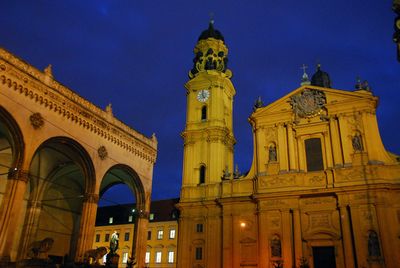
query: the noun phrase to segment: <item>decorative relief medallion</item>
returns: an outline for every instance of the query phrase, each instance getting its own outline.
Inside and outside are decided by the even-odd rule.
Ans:
[[[108,153],[105,147],[106,146],[100,146],[98,149],[98,155],[102,161],[103,160],[108,156]]]
[[[44,120],[41,114],[39,113],[34,113],[29,117],[30,121],[30,122],[34,129],[40,129],[44,124]]]
[[[325,94],[323,91],[312,89],[305,89],[304,91],[297,95],[291,97],[290,102],[293,110],[297,117],[304,118],[310,118],[315,116],[321,114],[322,111],[326,103],[326,99]]]
[[[311,185],[320,185],[325,184],[325,177],[321,176],[315,176],[311,177],[309,181]]]
[[[268,178],[266,182],[266,185],[269,186],[290,186],[295,184],[295,177],[293,176],[286,177],[281,176],[283,177],[276,177]]]

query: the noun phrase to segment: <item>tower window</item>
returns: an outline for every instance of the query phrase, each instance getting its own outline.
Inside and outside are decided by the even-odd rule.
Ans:
[[[207,120],[207,106],[203,106],[201,110],[201,120],[204,121],[202,120]]]
[[[205,182],[205,178],[206,168],[203,164],[201,167],[200,165],[199,178],[199,184],[204,184]]]
[[[198,260],[202,260],[202,247],[196,247],[195,255],[195,259]]]
[[[315,171],[324,170],[323,160],[321,144],[321,140],[318,138],[313,138],[305,140],[306,159],[307,163],[307,171]]]

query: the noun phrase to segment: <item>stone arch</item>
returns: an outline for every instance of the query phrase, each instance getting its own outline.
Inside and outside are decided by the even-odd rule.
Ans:
[[[49,254],[61,257],[67,256],[73,260],[78,249],[78,244],[82,230],[83,222],[87,220],[87,216],[83,212],[83,206],[89,196],[93,195],[96,184],[95,179],[95,170],[91,159],[88,153],[83,146],[71,138],[60,136],[48,138],[35,150],[29,168],[29,177],[27,193],[28,202],[26,210],[25,221],[23,228],[23,235],[26,239],[20,243],[20,258],[24,258],[30,254],[30,243],[50,237],[54,240],[54,245]]]
[[[116,164],[109,168],[103,177],[100,185],[99,194],[100,198],[103,193],[116,184],[125,184],[130,188],[136,199],[136,211],[134,217],[134,227],[133,240],[131,250],[130,257],[139,262],[144,260],[146,251],[145,245],[147,230],[148,212],[150,205],[149,193],[146,193],[141,179],[137,172],[130,166],[123,164]]]
[[[146,198],[144,187],[139,176],[135,170],[128,165],[120,164],[116,164],[108,169],[103,178],[101,182],[99,195],[100,196],[110,188],[115,185],[123,183],[127,185],[135,196],[137,209],[145,211],[146,207],[145,208]],[[115,171],[117,173],[111,173]],[[114,177],[110,177],[111,174]]]
[[[0,105],[0,131],[6,126],[8,133],[4,133],[5,138],[9,141],[11,147],[12,155],[12,161],[10,167],[17,168],[21,168],[24,159],[24,155],[25,145],[23,135],[19,126],[12,116]],[[4,134],[0,132],[1,134]]]

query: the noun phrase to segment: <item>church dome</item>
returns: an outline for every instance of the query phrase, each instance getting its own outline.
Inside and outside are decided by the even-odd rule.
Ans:
[[[198,39],[198,41],[203,40],[205,40],[209,38],[213,38],[219,40],[224,41],[224,37],[222,36],[221,32],[215,29],[213,25],[215,23],[212,21],[210,21],[208,29],[204,30],[201,34]]]
[[[328,73],[321,70],[321,66],[322,65],[318,64],[316,73],[312,76],[311,83],[311,85],[328,88],[331,88],[331,81]]]

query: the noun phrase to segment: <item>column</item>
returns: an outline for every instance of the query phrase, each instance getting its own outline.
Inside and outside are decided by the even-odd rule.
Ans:
[[[28,202],[24,225],[23,230],[23,234],[21,235],[25,238],[21,243],[21,244],[19,248],[18,259],[22,259],[26,258],[28,253],[27,251],[29,246],[36,234],[37,229],[39,221],[39,217],[42,209],[42,205],[41,201],[33,200],[29,200]]]
[[[222,241],[223,239],[223,262],[222,267],[233,267],[233,216],[229,213],[225,213],[227,212],[223,213],[223,226],[222,230],[223,234]]]
[[[340,220],[342,235],[342,241],[344,252],[344,259],[346,267],[347,268],[355,268],[354,257],[352,241],[350,225],[349,216],[346,207],[342,206],[339,207]]]
[[[22,225],[23,218],[20,214],[23,207],[23,200],[27,185],[28,179],[28,172],[24,170],[15,168],[9,172],[7,184],[4,197],[0,209],[0,258],[6,261],[10,259],[10,254],[13,247],[13,242],[17,243],[20,241],[15,236],[17,228]]]
[[[84,255],[86,251],[92,248],[93,241],[95,228],[95,224],[97,209],[99,198],[98,194],[90,193],[86,193],[84,197],[82,208],[81,220],[80,225],[80,233],[76,249],[76,256],[70,256],[78,262],[84,261]]]
[[[287,140],[286,129],[282,123],[281,123],[277,125],[278,129],[278,158],[281,172],[282,171],[288,171],[289,169],[288,164],[287,145]]]
[[[332,148],[329,135],[327,131],[324,131],[323,133],[325,146],[326,162],[326,166],[327,168],[331,168],[335,165],[333,165],[332,152]]]
[[[287,124],[287,130],[288,146],[289,152],[288,150],[289,156],[289,170],[297,170],[296,153],[294,139],[294,135],[293,131],[292,124]]]
[[[344,164],[351,164],[352,162],[351,155],[353,151],[352,145],[350,139],[351,133],[349,133],[348,129],[348,125],[346,121],[346,117],[343,115],[339,115],[339,128],[341,141],[343,153]]]
[[[302,243],[301,224],[301,216],[300,211],[299,209],[294,209],[293,212],[294,221],[293,219],[294,225],[294,242],[296,268],[300,264],[300,260],[303,256]]]
[[[282,251],[283,255],[284,267],[292,267],[293,258],[292,247],[292,233],[291,222],[290,211],[286,210],[281,212],[282,218]]]
[[[340,140],[338,125],[337,119],[333,117],[332,116],[329,120],[330,133],[332,149],[333,154],[334,166],[342,166],[343,164],[342,151]]]
[[[149,212],[140,211],[135,221],[134,230],[133,242],[131,255],[133,259],[133,261],[134,267],[144,267],[145,265],[145,255],[147,247],[147,232]],[[136,266],[135,265],[136,262]]]

